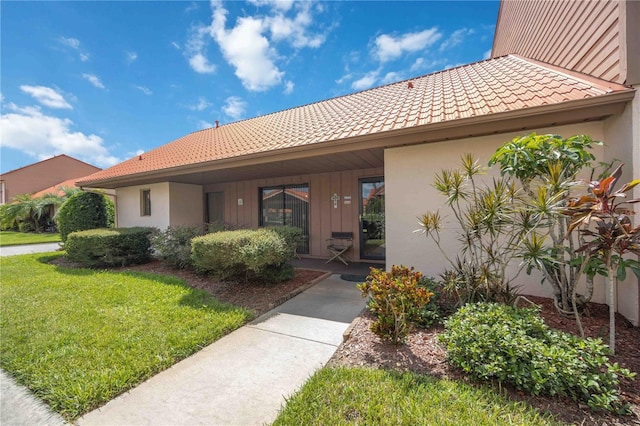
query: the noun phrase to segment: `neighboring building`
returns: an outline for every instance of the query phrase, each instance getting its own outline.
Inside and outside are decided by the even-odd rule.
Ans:
[[[196,132],[81,180],[80,185],[116,189],[118,226],[151,225],[160,227],[196,224],[212,217],[232,223],[256,227],[266,223],[300,224],[292,220],[302,220],[310,257],[328,257],[325,241],[334,231],[354,232],[353,258],[414,266],[428,275],[438,275],[447,265],[438,249],[423,236],[413,232],[418,227],[417,216],[445,205],[442,198],[431,185],[436,170],[457,166],[462,153],[474,153],[484,165],[499,146],[512,138],[532,132],[564,135],[587,134],[606,143],[595,152],[599,160],[625,159],[623,182],[640,175],[640,100],[635,91],[640,83],[640,35],[632,23],[640,21],[640,2],[573,2],[505,1],[501,5],[491,59],[316,103]],[[618,310],[638,326],[640,319],[639,281],[631,274],[619,287]],[[540,276],[522,278],[525,293],[550,296],[550,286],[540,286]],[[442,246],[456,251],[457,243],[453,235]],[[604,301],[603,284],[593,299]],[[282,204],[279,210],[271,208],[272,199]]]
[[[33,194],[48,188],[61,185],[66,181],[77,179],[90,175],[102,169],[63,154],[4,173],[0,174],[0,204],[4,204],[10,202],[13,197],[23,194]]]

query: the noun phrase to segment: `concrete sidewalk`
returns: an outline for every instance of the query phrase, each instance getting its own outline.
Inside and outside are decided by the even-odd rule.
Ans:
[[[37,253],[46,252],[52,252],[56,251],[60,249],[60,243],[47,243],[39,244],[21,245],[0,247],[0,256],[7,256],[16,255]]]
[[[272,422],[285,402],[313,373],[327,362],[341,342],[343,333],[366,304],[353,283],[341,280],[339,275],[333,275],[247,325],[226,336],[199,352],[168,369],[78,420],[78,425],[254,425]]]

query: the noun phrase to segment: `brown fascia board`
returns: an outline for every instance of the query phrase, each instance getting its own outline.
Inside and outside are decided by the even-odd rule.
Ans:
[[[626,105],[635,96],[635,90],[630,89],[600,96],[556,104],[539,106],[486,115],[465,118],[360,136],[333,141],[317,143],[223,159],[205,163],[199,163],[134,174],[101,180],[76,182],[77,186],[85,187],[112,188],[127,186],[141,180],[148,182],[152,180],[165,181],[172,176],[255,165],[276,161],[281,161],[372,148],[389,148],[435,142],[551,126],[597,120],[616,114],[622,113]]]

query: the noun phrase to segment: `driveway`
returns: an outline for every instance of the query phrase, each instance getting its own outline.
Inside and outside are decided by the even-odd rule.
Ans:
[[[21,245],[0,247],[0,256],[7,256],[16,255],[37,253],[44,252],[51,252],[56,251],[60,249],[60,243],[47,243],[39,244]]]

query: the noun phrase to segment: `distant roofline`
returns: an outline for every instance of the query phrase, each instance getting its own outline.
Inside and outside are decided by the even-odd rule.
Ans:
[[[66,154],[58,154],[53,156],[46,159],[17,168],[4,173],[0,173],[0,176],[4,176],[18,171],[27,168],[49,161],[59,157],[66,157],[70,159],[89,166],[98,169],[97,171],[102,170],[102,169],[98,167],[86,162],[70,156]]]

